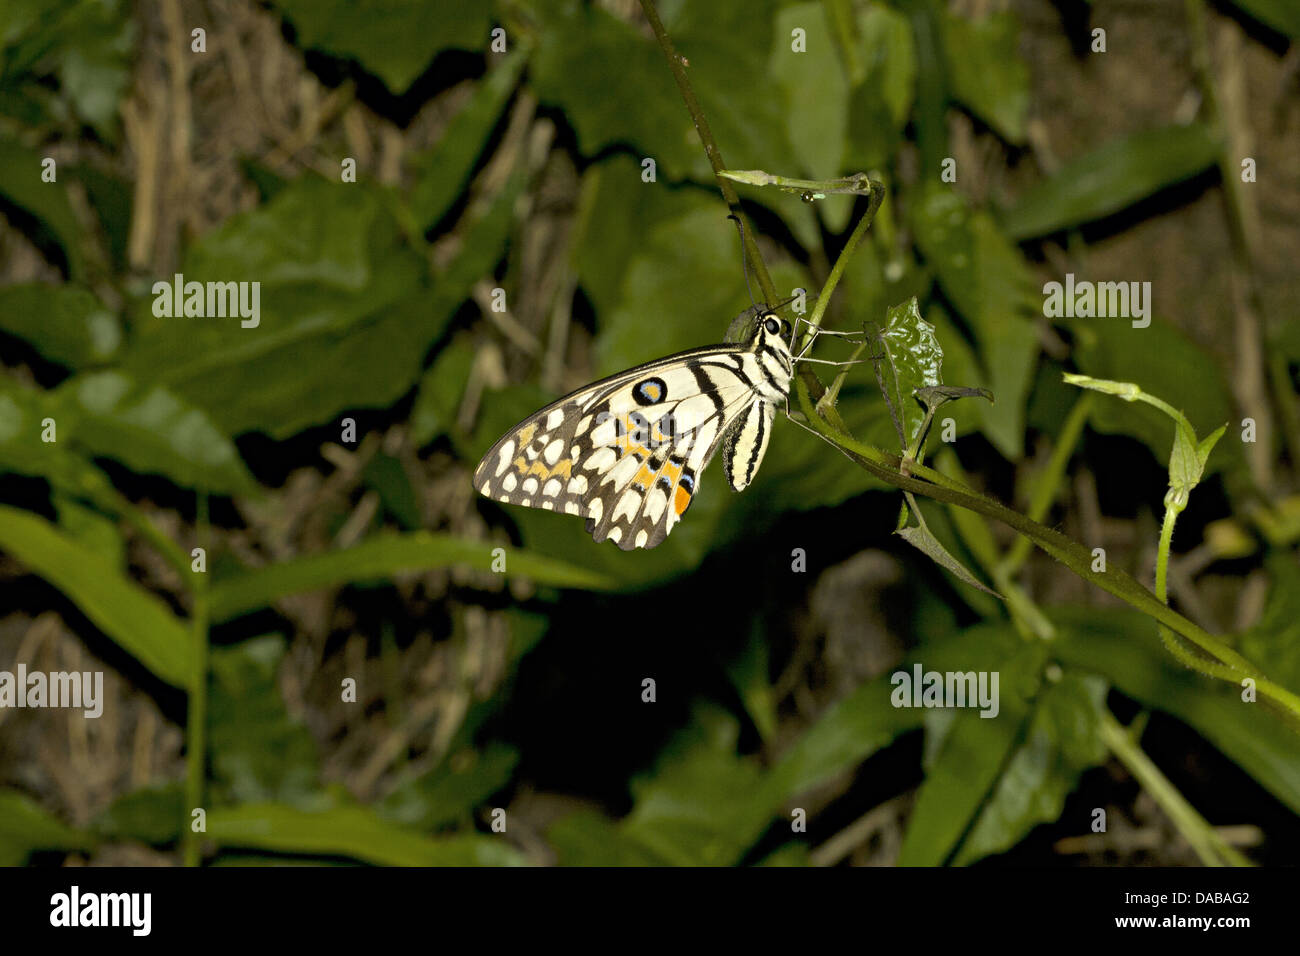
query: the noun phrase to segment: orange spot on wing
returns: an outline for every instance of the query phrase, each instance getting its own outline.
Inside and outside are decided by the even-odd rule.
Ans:
[[[528,471],[528,464],[526,460],[523,456],[518,456],[512,464],[515,470],[522,475],[527,475]]]
[[[676,490],[674,506],[676,514],[680,517],[684,512],[691,501],[691,494],[684,488],[679,485]]]
[[[535,422],[529,424],[520,430],[517,437],[518,447],[522,450],[531,442],[538,428],[538,424]]]
[[[655,473],[651,471],[647,465],[642,464],[633,481],[644,488],[649,488],[653,482],[655,477]]]

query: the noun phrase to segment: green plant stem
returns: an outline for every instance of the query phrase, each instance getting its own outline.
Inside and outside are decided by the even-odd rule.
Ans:
[[[1228,845],[1155,765],[1126,730],[1106,711],[1101,717],[1099,728],[1104,743],[1137,781],[1148,792],[1191,845],[1203,863],[1208,866],[1252,866],[1251,861],[1234,848]]]
[[[1047,465],[1035,484],[1027,512],[1028,518],[1042,523],[1056,496],[1070,459],[1074,452],[1093,404],[1095,392],[1084,392],[1069,413],[1059,432]],[[1019,571],[1032,549],[1032,542],[1027,537],[1018,537],[1003,560],[1000,571],[1008,577],[1012,577]]]
[[[843,275],[849,261],[861,240],[872,223],[883,199],[884,189],[879,182],[871,181],[871,191],[867,201],[867,207],[837,258],[819,294],[808,322],[810,329],[806,331],[805,335],[809,334],[821,324],[833,293]]]
[[[201,835],[193,830],[192,810],[203,807],[206,758],[207,676],[209,648],[208,624],[209,620],[207,565],[202,573],[186,569],[191,581],[193,604],[192,626],[194,647],[193,667],[188,690],[186,738],[186,779],[182,826],[183,861],[186,866],[198,866],[201,860]],[[206,555],[210,541],[207,494],[200,490],[198,494],[196,523],[200,544]]]
[[[836,432],[828,421],[816,415],[806,382],[801,376],[795,380],[796,396],[810,426],[872,475],[896,487],[942,501],[951,502],[1009,525],[1077,574],[1175,631],[1213,659],[1241,672],[1233,675],[1234,682],[1245,676],[1253,678],[1261,694],[1289,716],[1291,720],[1300,725],[1300,696],[1264,678],[1255,666],[1231,648],[1156,599],[1153,594],[1125,572],[1113,567],[1103,574],[1091,571],[1091,553],[1064,535],[1033,520],[926,467],[915,463],[909,465],[910,474],[902,473],[902,460],[862,443],[843,432]]]
[[[732,214],[737,216],[745,227],[742,231],[745,251],[766,302],[773,303],[778,300],[774,285],[757,245],[752,228],[748,224],[736,192],[731,182],[719,174],[727,168],[692,86],[681,57],[677,52],[659,16],[653,0],[640,0],[641,6],[672,72],[692,119],[723,196]]]

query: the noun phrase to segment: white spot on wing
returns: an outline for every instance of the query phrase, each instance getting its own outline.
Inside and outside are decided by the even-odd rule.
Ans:
[[[563,440],[557,439],[548,444],[543,453],[543,458],[548,465],[554,466],[559,460],[563,452]]]
[[[559,494],[562,488],[562,483],[560,479],[556,478],[550,478],[543,487],[542,492],[543,496],[553,498]]]
[[[518,482],[515,474],[512,472],[507,474],[503,480],[502,485],[503,489],[507,492],[513,492],[518,485]]]
[[[514,456],[515,447],[515,443],[512,438],[502,446],[499,453],[499,459],[495,474],[498,478],[502,475],[508,467]]]
[[[559,427],[564,419],[564,412],[562,407],[551,412],[546,421],[546,430],[552,431]]]
[[[639,548],[645,547],[648,537],[648,532],[643,529],[637,533],[635,541],[635,546]]]
[[[538,488],[538,479],[534,476],[530,476],[522,483],[522,490],[529,495],[536,493]]]
[[[603,513],[603,503],[601,499],[597,498],[592,500],[589,504],[588,509],[588,516],[592,519],[598,522],[600,521]]]

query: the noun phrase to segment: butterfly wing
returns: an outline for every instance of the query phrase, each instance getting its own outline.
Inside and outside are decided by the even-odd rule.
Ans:
[[[698,489],[698,477],[733,424],[754,402],[751,354],[740,348],[724,346],[695,350],[635,368],[577,391],[538,411],[505,434],[484,457],[475,472],[474,485],[482,494],[495,500],[586,517],[588,530],[598,542],[610,538],[625,550],[659,545],[681,518]]]

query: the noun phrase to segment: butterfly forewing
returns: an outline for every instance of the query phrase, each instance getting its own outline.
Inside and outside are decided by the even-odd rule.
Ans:
[[[612,540],[625,550],[659,545],[679,521],[698,490],[699,476],[725,438],[728,481],[738,490],[748,484],[760,463],[773,417],[773,400],[784,395],[789,380],[773,373],[756,338],[752,346],[720,346],[694,350],[644,365],[591,385],[544,408],[515,426],[492,447],[475,470],[474,485],[482,494],[499,501],[584,516],[595,541]]]

